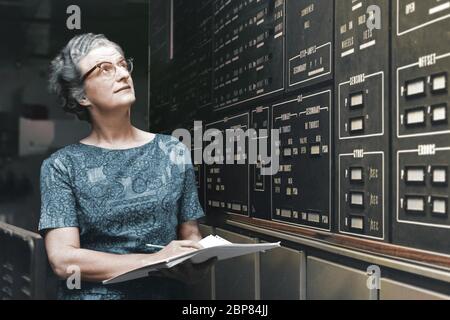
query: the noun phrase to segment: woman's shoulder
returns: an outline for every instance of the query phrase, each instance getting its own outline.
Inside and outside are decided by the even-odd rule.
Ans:
[[[166,142],[180,142],[180,140],[171,135],[168,134],[158,133],[156,134],[161,141]]]
[[[52,153],[44,160],[42,164],[42,168],[52,166],[56,166],[60,168],[66,167],[66,168],[72,165],[72,163],[71,159],[76,153],[80,152],[79,145],[78,143],[73,143],[75,144],[68,145],[57,150]]]
[[[190,163],[191,159],[191,153],[189,148],[182,142],[178,138],[168,135],[162,134],[158,134],[159,137],[158,142],[158,146],[162,153],[172,164],[179,165],[184,165]]]
[[[173,136],[165,134],[158,134],[159,140],[158,138],[159,147],[163,149],[164,150],[177,151],[181,152],[188,151],[189,149],[184,143],[177,138]]]

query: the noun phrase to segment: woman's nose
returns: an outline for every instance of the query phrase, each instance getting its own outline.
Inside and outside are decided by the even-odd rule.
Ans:
[[[130,75],[129,71],[122,67],[120,67],[116,66],[116,77],[117,81],[122,81],[123,79],[127,79],[131,76]]]

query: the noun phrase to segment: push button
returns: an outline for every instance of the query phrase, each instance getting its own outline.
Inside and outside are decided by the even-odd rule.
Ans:
[[[447,207],[448,199],[444,198],[438,198],[436,197],[432,199],[432,213],[436,215],[447,215]]]
[[[313,156],[320,156],[321,154],[321,145],[319,144],[312,144],[310,148],[310,154]]]
[[[308,213],[308,222],[316,223],[320,223],[320,214],[314,213]]]
[[[350,175],[350,181],[353,183],[363,183],[364,178],[363,169],[364,168],[358,167],[354,167],[349,169]]]
[[[407,196],[406,198],[405,209],[407,212],[414,213],[424,213],[425,211],[425,198],[421,196]]]
[[[442,93],[447,91],[447,75],[448,74],[445,73],[441,74],[433,75],[431,78],[432,93]]]
[[[409,184],[423,184],[425,183],[426,169],[425,167],[407,167],[405,170],[405,181]]]
[[[425,125],[425,118],[426,112],[424,107],[420,107],[422,108],[416,108],[409,110],[406,111],[405,120],[407,126]]]
[[[425,95],[425,80],[426,79],[422,78],[421,79],[411,80],[413,81],[408,81],[406,84],[406,92],[405,94],[407,98],[412,98],[421,96]]]
[[[447,171],[448,171],[447,167],[434,167],[432,170],[432,180],[433,184],[438,185],[446,185],[447,183]]]
[[[350,217],[350,227],[351,229],[363,231],[364,229],[364,218],[362,217]]]
[[[364,105],[364,97],[362,92],[358,92],[350,95],[350,108],[354,109],[358,108],[362,108]]]
[[[445,104],[441,105],[437,105],[432,107],[432,122],[433,124],[446,123],[447,121],[447,105]]]
[[[350,205],[356,207],[364,207],[364,193],[362,192],[351,192],[350,195]]]
[[[359,133],[364,131],[364,117],[360,117],[356,118],[350,119],[350,133]]]
[[[284,156],[287,157],[291,157],[292,155],[292,149],[290,148],[285,148],[283,152]]]

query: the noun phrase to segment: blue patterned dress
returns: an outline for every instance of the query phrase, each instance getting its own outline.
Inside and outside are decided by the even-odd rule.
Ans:
[[[153,141],[139,147],[122,150],[111,150],[79,143],[68,146],[56,152],[43,162],[41,170],[41,212],[39,231],[44,235],[46,230],[67,227],[79,227],[81,248],[115,254],[154,253],[154,249],[146,247],[147,243],[165,246],[177,238],[177,227],[182,223],[201,218],[204,214],[198,199],[194,173],[189,150],[174,137],[157,134]],[[171,299],[181,287],[171,280],[153,277],[115,285],[105,286],[101,284],[81,282],[81,290],[69,290],[64,282],[60,283],[58,297],[62,299]]]

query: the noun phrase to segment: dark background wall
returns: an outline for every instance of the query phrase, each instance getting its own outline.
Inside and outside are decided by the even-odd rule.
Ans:
[[[74,35],[82,33],[102,33],[122,46],[127,56],[133,57],[135,62],[133,77],[136,87],[137,101],[132,110],[132,120],[134,125],[144,130],[148,130],[148,1],[140,0],[102,0],[94,1],[80,0],[76,1],[56,0],[9,0],[0,2],[0,77],[1,81],[0,92],[0,220],[36,232],[38,222],[40,201],[39,182],[39,172],[42,161],[57,149],[80,140],[89,134],[89,124],[78,121],[74,116],[65,114],[59,107],[56,99],[47,90],[48,67],[51,60]],[[81,30],[69,30],[66,26],[66,21],[69,16],[66,12],[69,5],[78,5],[81,10]]]

